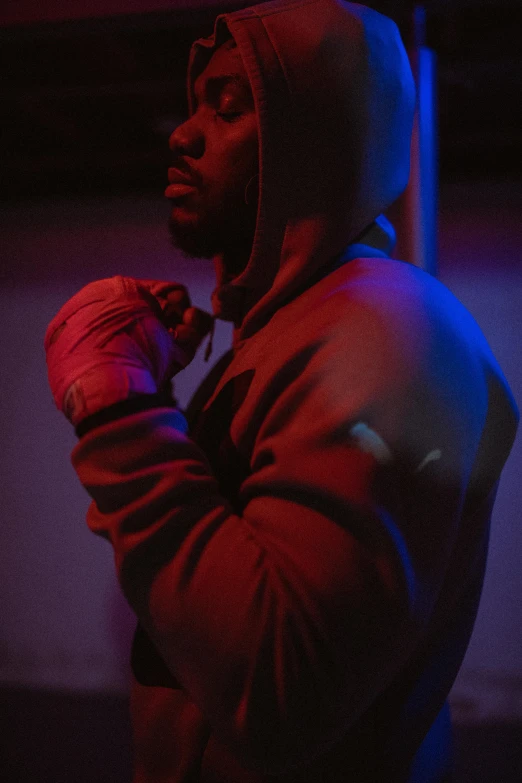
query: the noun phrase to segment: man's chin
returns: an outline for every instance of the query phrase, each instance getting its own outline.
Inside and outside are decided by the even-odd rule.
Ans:
[[[219,251],[215,242],[211,241],[211,237],[210,232],[205,231],[198,227],[190,226],[181,224],[171,217],[169,220],[169,230],[172,246],[186,255],[193,258],[212,259]]]

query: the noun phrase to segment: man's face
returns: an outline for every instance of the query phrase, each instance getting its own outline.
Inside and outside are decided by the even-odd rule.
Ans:
[[[257,198],[253,197],[253,203],[246,205],[244,197],[245,188],[251,177],[258,173],[258,133],[254,102],[247,76],[238,51],[224,44],[214,54],[210,62],[195,83],[197,109],[193,116],[174,130],[168,143],[174,155],[173,168],[169,169],[169,181],[175,181],[180,172],[194,181],[194,188],[184,193],[174,186],[169,186],[164,194],[172,200],[172,210],[169,222],[169,228],[174,246],[191,256],[209,258],[223,251],[227,268],[236,275],[247,262],[251,251],[257,212]],[[226,81],[225,77],[231,74],[239,76],[236,81]],[[257,191],[257,187],[250,187],[249,201]],[[220,81],[212,82],[218,77],[223,77]]]

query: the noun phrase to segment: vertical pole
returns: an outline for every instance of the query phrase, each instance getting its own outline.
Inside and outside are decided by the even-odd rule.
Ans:
[[[397,233],[397,244],[393,256],[411,263],[436,276],[437,272],[437,222],[438,200],[438,154],[436,108],[436,54],[426,46],[426,10],[421,6],[415,6],[412,13],[410,40],[405,42],[408,52],[417,90],[417,100],[411,146],[411,167],[408,185],[404,193],[390,209],[387,215],[395,226]]]

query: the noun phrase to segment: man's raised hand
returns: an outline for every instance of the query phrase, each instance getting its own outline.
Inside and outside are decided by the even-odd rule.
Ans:
[[[49,324],[44,340],[49,381],[55,404],[76,427],[84,418],[110,405],[140,394],[154,394],[163,389],[168,380],[191,362],[201,342],[212,328],[213,317],[191,305],[186,287],[177,283],[117,276],[90,283],[66,302]]]

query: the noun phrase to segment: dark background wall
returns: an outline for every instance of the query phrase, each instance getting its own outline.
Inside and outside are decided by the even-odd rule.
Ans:
[[[136,5],[112,0],[103,13],[101,0],[74,4],[76,15],[82,7],[98,16],[2,26],[2,19],[29,3],[5,4],[0,16],[0,198],[8,201],[45,198],[53,194],[139,192],[161,193],[169,158],[167,137],[187,113],[185,74],[191,41],[212,32],[215,15],[227,7],[225,2],[190,2],[162,3],[171,10],[109,15],[114,4],[129,9]],[[522,84],[519,26],[516,22],[519,0],[478,0],[431,1],[427,3],[427,43],[436,51],[438,60],[438,101],[441,180],[519,177],[522,173],[522,131],[518,117]],[[389,12],[398,23],[405,39],[411,40],[411,5],[407,0],[382,0],[369,4]],[[49,8],[69,13],[73,4],[39,3],[37,21]],[[159,7],[161,0],[141,0],[136,7]],[[250,4],[236,1],[227,6]]]

